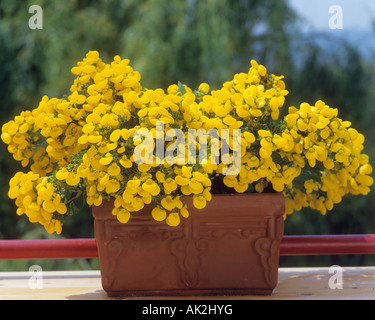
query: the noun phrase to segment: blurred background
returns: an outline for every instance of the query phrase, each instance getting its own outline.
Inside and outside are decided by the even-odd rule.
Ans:
[[[1,126],[23,110],[36,108],[43,95],[59,98],[68,93],[73,77],[69,70],[91,50],[98,50],[103,60],[108,63],[116,55],[130,59],[132,67],[141,73],[143,88],[165,88],[170,84],[180,81],[195,89],[201,82],[208,82],[212,89],[219,88],[222,83],[231,79],[236,72],[248,72],[251,59],[255,59],[272,73],[284,76],[289,93],[284,108],[304,102],[314,103],[320,99],[339,110],[339,116],[352,122],[353,127],[366,136],[365,153],[369,154],[374,168],[375,146],[375,2],[371,0],[346,1],[272,0],[209,0],[205,1],[189,0],[72,0],[58,1],[36,0],[32,1],[0,0],[0,110]],[[352,234],[375,233],[375,199],[373,190],[369,196],[348,197],[325,216],[307,209],[294,214],[285,221],[285,235],[338,234]],[[21,168],[9,154],[5,145],[0,143],[0,239],[80,238],[93,237],[93,220],[88,208],[67,220],[61,236],[49,235],[38,225],[30,224],[25,216],[18,217],[13,203],[7,196],[9,179]],[[280,266],[329,266],[335,264],[344,266],[373,265],[375,260],[371,255],[354,256],[325,256],[281,257]],[[45,270],[98,269],[98,260],[79,260],[0,261],[0,271],[18,270],[25,271],[33,264],[39,264]],[[43,29],[31,29],[28,22],[34,15],[28,11],[31,5],[39,5],[43,10]]]

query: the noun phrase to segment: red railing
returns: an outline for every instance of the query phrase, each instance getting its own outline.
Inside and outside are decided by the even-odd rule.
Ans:
[[[46,239],[41,240],[0,240],[0,260],[11,259],[55,259],[78,258],[98,258],[97,248],[95,239],[56,239],[52,240]],[[281,255],[327,255],[350,254],[375,254],[375,234],[364,234],[362,235],[325,235],[303,236],[284,236],[281,243],[280,252]]]
[[[332,255],[355,254],[375,254],[375,234],[360,234],[358,235],[321,235],[299,236],[284,236],[281,243],[280,252],[281,255]]]
[[[79,258],[97,258],[98,256],[97,247],[95,239],[44,239],[40,240],[0,240],[0,259],[56,259]]]

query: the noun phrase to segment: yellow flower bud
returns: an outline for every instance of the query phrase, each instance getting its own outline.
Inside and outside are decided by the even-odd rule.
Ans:
[[[205,94],[209,94],[208,93],[210,89],[210,86],[206,83],[202,83],[201,85],[200,83],[198,90]]]

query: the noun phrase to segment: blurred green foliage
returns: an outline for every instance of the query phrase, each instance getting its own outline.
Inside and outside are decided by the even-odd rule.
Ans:
[[[129,58],[134,69],[141,72],[143,86],[148,88],[165,87],[180,80],[194,89],[202,82],[208,82],[214,90],[224,82],[231,79],[236,72],[247,72],[251,58],[266,66],[272,73],[284,75],[290,95],[287,99],[286,106],[299,104],[304,101],[311,103],[321,99],[332,107],[337,107],[342,118],[352,121],[354,127],[366,135],[366,152],[375,160],[374,138],[375,68],[374,61],[365,60],[353,46],[335,37],[334,33],[327,35],[314,34],[307,37],[300,32],[299,18],[287,4],[287,0],[263,0],[241,1],[210,0],[206,1],[186,0],[146,0],[140,1],[72,0],[58,1],[36,0],[32,3],[43,8],[43,30],[31,30],[27,24],[31,16],[28,12],[29,5],[20,0],[1,0],[0,6],[0,115],[3,123],[10,120],[22,110],[35,108],[43,95],[60,97],[68,92],[73,79],[70,69],[90,50],[98,50],[103,60],[109,62],[117,53],[123,58]],[[308,210],[293,215],[286,220],[285,234],[322,234],[375,233],[374,208],[374,192],[366,197],[348,197],[330,213],[325,216]],[[21,239],[55,237],[45,233],[39,225],[31,225],[24,216],[17,217],[13,202],[7,198],[8,182],[15,172],[21,169],[8,153],[5,144],[0,144],[0,239]],[[93,221],[89,208],[84,207],[81,214],[73,216],[63,228],[63,237],[93,237]],[[303,257],[296,259],[282,258],[281,264],[330,265],[338,261],[342,264],[370,264],[373,257]],[[97,267],[97,262],[67,261],[58,260],[54,262],[44,262],[47,268],[60,269]],[[24,262],[18,261],[0,261],[0,270],[18,269]]]

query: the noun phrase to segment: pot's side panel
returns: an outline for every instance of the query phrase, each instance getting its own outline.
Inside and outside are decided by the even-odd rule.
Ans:
[[[199,257],[199,262],[196,273],[195,286],[200,288],[257,289],[266,291],[276,286],[277,282],[279,255],[279,249],[283,231],[284,198],[277,194],[255,194],[253,195],[234,195],[216,196],[214,200],[208,203],[203,213],[195,208],[191,208],[191,220],[185,231],[189,236],[190,246],[194,246],[196,250],[185,251],[187,255],[194,255]],[[187,266],[183,273],[187,275]],[[188,262],[191,258],[185,258]]]
[[[171,229],[167,225],[158,223],[149,217],[137,216],[132,219],[131,223],[127,224],[122,224],[113,217],[98,219],[95,218],[95,236],[97,240],[99,255],[103,289],[109,293],[135,292],[141,289],[146,291],[153,290],[160,288],[171,289],[175,289],[175,284],[178,280],[175,271],[175,262],[170,253],[169,243],[170,239],[179,237],[182,233],[180,228],[175,228]]]
[[[150,216],[150,208],[136,216],[127,224],[121,224],[110,214],[111,210],[110,203],[98,208],[92,208],[95,219],[95,230],[98,246],[101,268],[103,287],[109,295],[177,295],[200,294],[270,294],[277,283],[279,248],[283,232],[284,197],[278,194],[250,195],[216,195],[203,211],[193,208],[191,197],[184,200],[188,205],[190,217],[174,228],[155,221]]]

